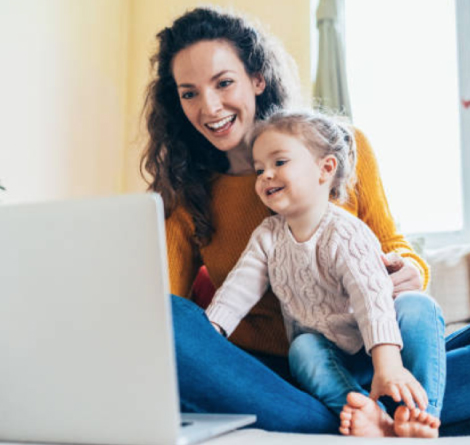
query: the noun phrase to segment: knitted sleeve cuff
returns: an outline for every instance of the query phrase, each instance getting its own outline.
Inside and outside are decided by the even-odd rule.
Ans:
[[[219,304],[217,305],[211,305],[206,309],[206,314],[210,321],[215,323],[219,325],[225,332],[227,337],[229,337],[241,321],[240,318],[224,305]]]
[[[398,324],[395,320],[389,320],[385,321],[375,321],[373,322],[362,330],[362,334],[366,351],[369,355],[372,348],[380,344],[391,344],[398,345],[402,350],[403,346],[403,343]]]

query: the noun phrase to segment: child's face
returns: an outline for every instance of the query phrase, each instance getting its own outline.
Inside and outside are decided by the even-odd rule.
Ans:
[[[322,169],[322,160],[306,147],[300,138],[272,129],[264,132],[256,140],[253,147],[254,166],[257,174],[257,179],[255,187],[256,192],[264,204],[276,213],[289,217],[302,216],[304,212],[310,212],[315,209],[315,205],[329,195],[329,186],[325,182],[324,173]]]

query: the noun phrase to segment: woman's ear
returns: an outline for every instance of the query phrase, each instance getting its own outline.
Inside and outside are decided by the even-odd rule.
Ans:
[[[261,95],[264,91],[266,87],[266,84],[264,76],[260,73],[255,73],[252,77],[252,82],[255,94],[256,95]]]
[[[323,183],[333,178],[336,173],[337,166],[338,162],[336,157],[333,155],[328,155],[320,160],[320,182]]]

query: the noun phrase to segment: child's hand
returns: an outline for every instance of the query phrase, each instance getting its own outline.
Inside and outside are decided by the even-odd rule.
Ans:
[[[409,371],[402,366],[394,366],[390,370],[384,373],[375,373],[372,382],[370,394],[371,399],[376,400],[383,395],[388,395],[396,402],[403,401],[408,408],[412,409],[416,408],[415,402],[421,410],[425,410],[428,404],[427,394],[421,385]]]

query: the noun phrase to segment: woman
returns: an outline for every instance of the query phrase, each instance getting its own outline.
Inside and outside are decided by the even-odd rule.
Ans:
[[[243,18],[205,8],[198,8],[184,15],[158,34],[160,49],[150,62],[159,66],[157,76],[149,85],[146,104],[150,140],[142,163],[153,178],[149,188],[162,194],[166,205],[170,277],[173,294],[189,297],[192,283],[200,266],[205,264],[216,287],[220,286],[242,252],[252,232],[269,213],[254,193],[255,176],[251,163],[251,154],[243,141],[256,119],[263,119],[275,108],[283,108],[296,101],[296,91],[290,79],[287,58],[281,48],[248,24]],[[181,403],[183,411],[256,413],[258,417],[257,426],[269,430],[320,433],[332,433],[338,430],[338,419],[314,398],[294,387],[284,379],[288,346],[278,302],[269,291],[241,323],[228,342],[214,331],[201,309],[186,299],[173,296],[173,311]],[[355,136],[358,148],[357,184],[344,207],[368,224],[380,240],[384,251],[396,254],[385,262],[392,271],[395,294],[422,289],[428,282],[428,267],[396,230],[384,193],[371,147],[363,134],[356,130]],[[469,390],[456,384],[466,378],[464,365],[470,363],[470,352],[460,347],[469,344],[470,331],[465,330],[454,337],[450,344],[454,348],[448,358],[449,378],[444,405],[442,433],[451,432],[446,426],[470,419],[470,410],[463,395]],[[409,307],[405,312],[411,323],[419,322],[420,295],[415,293],[396,301]],[[469,424],[454,426],[454,431],[462,433]]]

